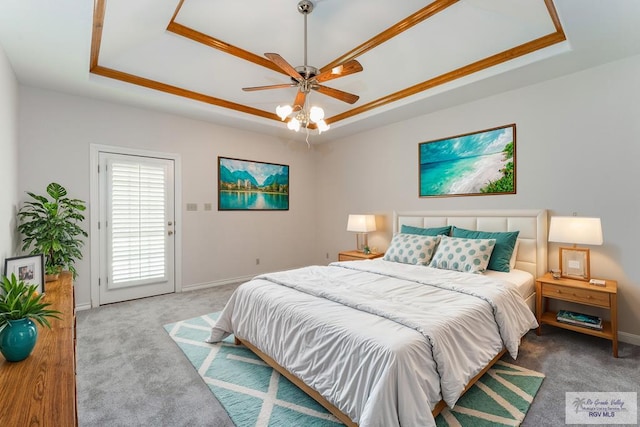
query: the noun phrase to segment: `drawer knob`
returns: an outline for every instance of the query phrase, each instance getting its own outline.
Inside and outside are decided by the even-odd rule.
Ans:
[[[562,294],[561,290],[558,289],[556,292],[560,294],[561,292]]]

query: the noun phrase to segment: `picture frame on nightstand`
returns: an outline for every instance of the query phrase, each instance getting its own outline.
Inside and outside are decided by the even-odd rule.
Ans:
[[[561,247],[559,250],[559,264],[561,267],[561,277],[572,279],[588,281],[590,278],[590,262],[589,249],[569,247]]]

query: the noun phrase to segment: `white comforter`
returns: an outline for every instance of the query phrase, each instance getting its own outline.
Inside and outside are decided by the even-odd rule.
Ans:
[[[535,318],[515,289],[507,283],[482,276],[375,260],[369,261],[334,263],[327,267],[314,266],[260,276],[240,286],[232,296],[212,331],[209,342],[217,342],[232,333],[252,343],[322,395],[361,426],[434,426],[431,410],[442,398],[452,408],[467,384],[504,346],[515,359],[522,334],[538,326]]]

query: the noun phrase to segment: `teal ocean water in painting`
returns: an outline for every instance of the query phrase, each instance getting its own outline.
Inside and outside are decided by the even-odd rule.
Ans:
[[[477,194],[490,183],[503,178],[503,171],[509,160],[505,154],[505,147],[513,142],[513,127],[506,127],[443,140],[429,142],[420,144],[420,196],[432,196],[462,194]]]
[[[288,196],[285,194],[274,194],[261,192],[243,191],[221,191],[219,201],[221,209],[252,209],[259,210],[263,209],[272,210],[288,210]]]
[[[423,164],[421,166],[421,182],[420,195],[466,194],[473,193],[479,193],[481,188],[489,182],[500,178],[501,174],[500,170],[504,167],[505,163],[503,153],[498,153]]]

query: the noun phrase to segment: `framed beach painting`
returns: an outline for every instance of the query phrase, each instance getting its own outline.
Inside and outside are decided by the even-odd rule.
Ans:
[[[289,210],[289,166],[285,165],[222,157],[218,157],[218,210]]]
[[[419,197],[439,197],[508,194],[516,194],[516,124],[509,125],[432,141],[419,143]]]

